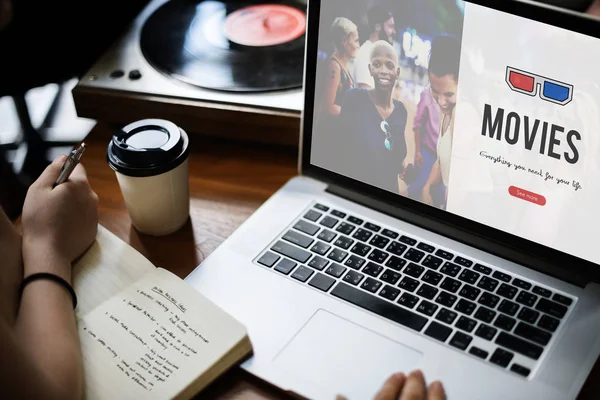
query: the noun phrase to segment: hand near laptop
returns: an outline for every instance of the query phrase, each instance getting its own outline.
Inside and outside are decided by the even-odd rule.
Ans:
[[[384,383],[378,392],[372,400],[445,400],[446,396],[443,386],[439,381],[432,382],[429,386],[426,385],[424,376],[420,369],[412,372],[407,376],[403,373],[397,373],[390,376]],[[347,400],[344,396],[337,396],[337,400]]]

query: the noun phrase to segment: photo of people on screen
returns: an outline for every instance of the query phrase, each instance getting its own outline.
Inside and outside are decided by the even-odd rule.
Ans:
[[[445,208],[453,137],[454,111],[456,101],[463,15],[463,10],[455,0],[427,0],[400,2],[381,0],[324,0],[321,5],[321,17],[311,160],[313,164],[370,185],[441,208]]]

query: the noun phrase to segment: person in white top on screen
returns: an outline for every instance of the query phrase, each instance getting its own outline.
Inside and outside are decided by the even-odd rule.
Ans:
[[[368,11],[368,23],[371,30],[369,38],[362,44],[354,61],[354,79],[356,87],[370,89],[374,88],[374,81],[369,69],[370,56],[373,44],[379,40],[384,40],[393,45],[395,35],[396,35],[394,18],[391,12],[379,6],[375,6]]]
[[[432,96],[438,105],[441,113],[439,127],[440,131],[437,143],[437,159],[423,188],[422,199],[426,204],[433,205],[431,190],[432,185],[442,182],[446,188],[446,197],[447,199],[449,175],[454,131],[454,114],[457,96],[458,76],[460,57],[460,42],[452,36],[439,36],[434,39],[431,50],[428,74]]]

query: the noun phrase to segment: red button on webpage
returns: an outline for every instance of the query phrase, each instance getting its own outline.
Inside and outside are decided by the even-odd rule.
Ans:
[[[539,194],[520,188],[514,186],[510,186],[508,190],[511,196],[521,199],[542,206],[546,205],[546,198]]]

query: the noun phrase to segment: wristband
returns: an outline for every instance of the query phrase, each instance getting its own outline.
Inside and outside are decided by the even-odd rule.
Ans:
[[[21,297],[27,284],[28,284],[36,280],[44,279],[51,280],[58,283],[67,289],[71,295],[73,304],[73,309],[75,309],[77,305],[77,297],[74,290],[70,284],[62,278],[56,275],[49,273],[35,273],[25,278],[21,284],[19,293]]]

